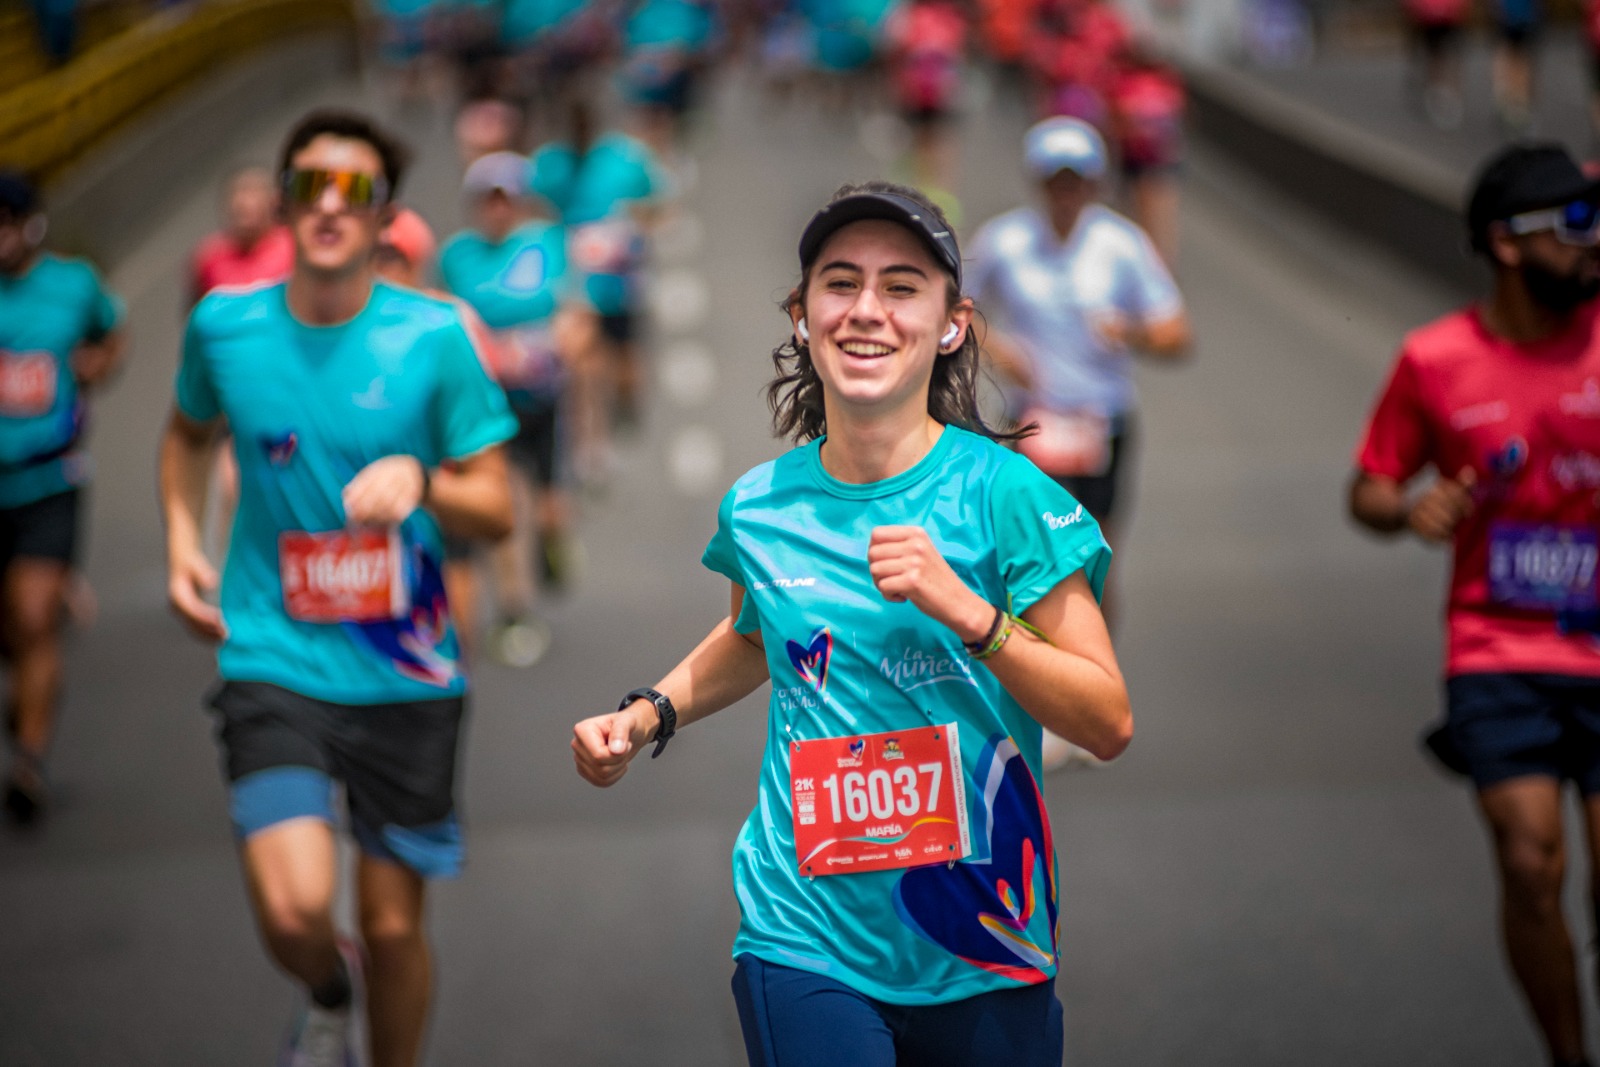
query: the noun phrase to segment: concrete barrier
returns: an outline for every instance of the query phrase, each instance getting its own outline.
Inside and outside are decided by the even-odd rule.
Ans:
[[[1191,95],[1191,120],[1194,133],[1310,208],[1333,219],[1339,225],[1376,242],[1422,270],[1465,292],[1481,291],[1485,272],[1467,251],[1462,216],[1466,180],[1448,168],[1293,99],[1225,67],[1195,63],[1184,68]]]

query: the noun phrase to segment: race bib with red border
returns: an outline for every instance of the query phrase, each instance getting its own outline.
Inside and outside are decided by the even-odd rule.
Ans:
[[[399,618],[409,610],[409,595],[404,577],[402,541],[397,527],[384,529],[370,528],[314,533],[287,530],[279,535],[279,565],[285,608],[292,619],[311,623],[369,623]]]
[[[1039,430],[1019,442],[1018,449],[1044,473],[1053,477],[1102,476],[1109,470],[1111,459],[1110,444],[1111,430],[1110,420],[1100,413],[1088,411],[1054,412],[1039,407],[1023,412],[1021,424],[1036,423]]]
[[[951,723],[907,730],[790,742],[790,767],[797,861],[802,874],[813,876],[906,868],[965,859],[971,848],[957,724]]]
[[[49,413],[54,406],[57,394],[58,370],[55,357],[46,351],[18,352],[0,349],[0,415],[15,417],[36,417]]]

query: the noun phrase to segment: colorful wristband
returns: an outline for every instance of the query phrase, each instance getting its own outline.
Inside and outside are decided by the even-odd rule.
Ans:
[[[999,621],[999,629],[990,642],[981,651],[972,653],[972,658],[979,660],[985,660],[996,654],[1004,645],[1012,632],[1012,623],[1013,617],[1002,612]]]
[[[964,648],[970,653],[975,655],[979,653],[991,643],[1000,631],[1005,613],[1003,609],[996,607],[995,615],[991,625],[985,635],[979,640],[972,642],[964,642]]]

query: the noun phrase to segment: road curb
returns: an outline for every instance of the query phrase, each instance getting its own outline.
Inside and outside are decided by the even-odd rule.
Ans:
[[[1462,216],[1466,176],[1232,70],[1217,65],[1192,63],[1183,70],[1190,88],[1192,129],[1212,146],[1275,185],[1301,203],[1379,245],[1454,288],[1477,293],[1483,286],[1483,271],[1466,249]]]

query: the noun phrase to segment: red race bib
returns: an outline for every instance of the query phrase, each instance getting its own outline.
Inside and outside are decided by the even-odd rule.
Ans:
[[[410,607],[404,575],[402,547],[398,529],[365,528],[317,533],[286,531],[279,535],[280,574],[285,607],[291,618],[309,623],[376,622],[401,617]]]
[[[1021,415],[1021,424],[1037,423],[1039,431],[1019,441],[1018,447],[1042,472],[1053,477],[1086,476],[1102,476],[1110,469],[1110,420],[1101,414],[1085,411],[1058,413],[1034,407]]]
[[[953,723],[901,731],[791,742],[791,779],[797,861],[801,873],[811,876],[904,868],[965,859],[971,848],[957,726]]]
[[[53,408],[56,398],[58,374],[56,361],[50,353],[41,351],[23,353],[0,349],[0,415],[15,417],[35,417],[46,414]]]

